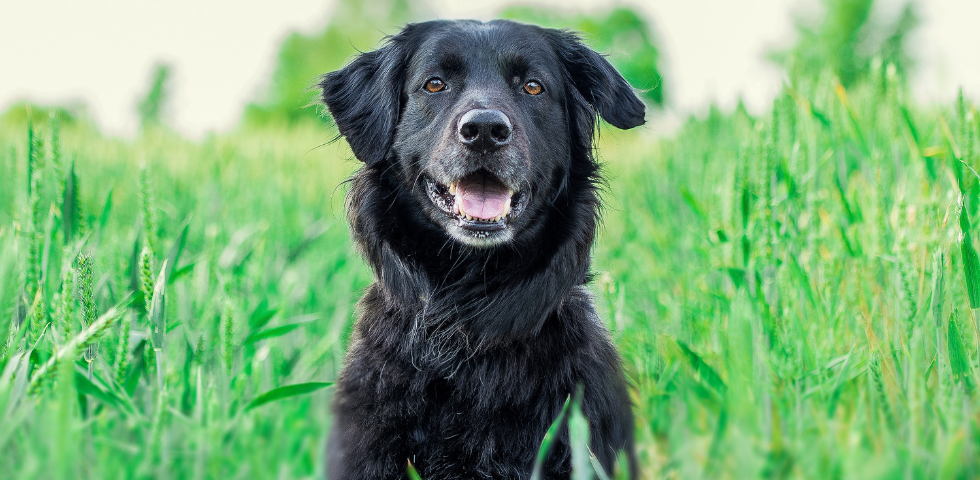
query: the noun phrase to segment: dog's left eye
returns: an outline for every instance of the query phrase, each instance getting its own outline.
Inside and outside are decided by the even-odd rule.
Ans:
[[[445,89],[446,85],[440,78],[435,77],[426,81],[423,87],[427,92],[431,93],[435,93]]]
[[[543,92],[543,87],[541,83],[532,80],[524,84],[523,88],[525,92],[531,95],[538,95]]]

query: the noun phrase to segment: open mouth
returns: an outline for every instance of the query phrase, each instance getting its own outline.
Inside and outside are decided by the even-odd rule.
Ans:
[[[491,232],[505,229],[508,222],[520,214],[526,204],[527,195],[523,192],[514,192],[495,176],[485,171],[481,170],[444,185],[428,177],[426,179],[426,191],[433,204],[454,219],[459,227],[475,232]]]

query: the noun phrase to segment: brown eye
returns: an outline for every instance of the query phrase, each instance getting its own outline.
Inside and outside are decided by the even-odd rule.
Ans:
[[[441,79],[437,78],[430,78],[425,84],[423,88],[428,92],[433,93],[439,92],[444,89],[446,85]]]
[[[538,95],[543,92],[543,86],[539,82],[535,81],[528,81],[523,88],[525,92],[531,95]]]

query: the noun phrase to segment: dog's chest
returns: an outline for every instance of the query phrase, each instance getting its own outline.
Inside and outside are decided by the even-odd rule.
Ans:
[[[410,459],[424,478],[444,480],[486,478],[525,478],[533,465],[540,441],[570,395],[582,386],[587,397],[607,391],[601,384],[618,368],[613,350],[586,294],[579,291],[552,313],[534,335],[516,338],[505,344],[487,348],[475,348],[467,338],[458,336],[464,329],[420,331],[418,312],[387,308],[374,290],[362,302],[363,314],[356,327],[357,333],[339,382],[335,406],[344,442],[366,446],[364,454],[390,459]],[[559,442],[546,465],[547,478],[564,478],[570,466],[567,444]]]
[[[354,347],[357,351],[342,380],[345,400],[357,403],[370,421],[401,437],[407,454],[418,467],[431,475],[464,465],[472,467],[467,477],[458,478],[511,477],[511,473],[497,471],[495,465],[532,465],[537,445],[569,396],[584,379],[578,378],[581,347],[573,344],[569,328],[546,328],[537,336],[508,346],[475,354],[457,356],[446,362],[425,363],[424,349],[415,348],[406,334],[401,341],[390,343],[362,343]],[[384,321],[388,325],[401,323],[389,318]],[[430,478],[454,478],[437,474]]]
[[[472,467],[471,478],[507,476],[514,472],[502,472],[496,469],[499,465],[532,465],[534,446],[542,438],[576,383],[570,358],[544,358],[524,352],[512,352],[508,355],[473,359],[463,364],[448,378],[432,377],[418,371],[415,381],[426,385],[424,390],[406,400],[407,446],[412,459],[433,478],[442,478],[441,471],[457,468],[461,459],[467,459],[463,463]],[[523,444],[523,448],[513,448],[517,444]]]

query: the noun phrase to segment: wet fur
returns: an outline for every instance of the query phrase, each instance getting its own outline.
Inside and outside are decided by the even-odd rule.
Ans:
[[[611,471],[618,452],[625,451],[629,470],[636,476],[631,406],[621,362],[588,294],[590,255],[599,216],[599,166],[593,155],[593,137],[599,116],[621,129],[643,124],[644,106],[613,67],[570,33],[508,22],[438,22],[409,25],[377,50],[359,55],[346,67],[322,79],[323,100],[363,167],[353,176],[348,197],[348,214],[355,242],[378,277],[359,303],[359,315],[334,400],[335,421],[328,444],[328,472],[331,479],[401,479],[409,459],[424,479],[529,478],[541,439],[568,397],[582,386],[584,412],[591,424],[591,448],[604,468]],[[542,50],[530,57],[558,75],[561,85],[551,84],[556,104],[525,108],[515,103],[513,118],[535,118],[520,125],[527,137],[512,147],[519,161],[486,163],[528,184],[535,193],[510,242],[481,249],[458,242],[435,220],[417,180],[428,169],[456,167],[427,164],[433,149],[446,149],[446,137],[435,127],[430,135],[420,128],[450,113],[413,100],[411,73],[430,55],[431,38],[443,38],[469,48],[492,50],[518,41]],[[566,428],[544,466],[545,479],[568,479],[571,469],[568,433]]]

